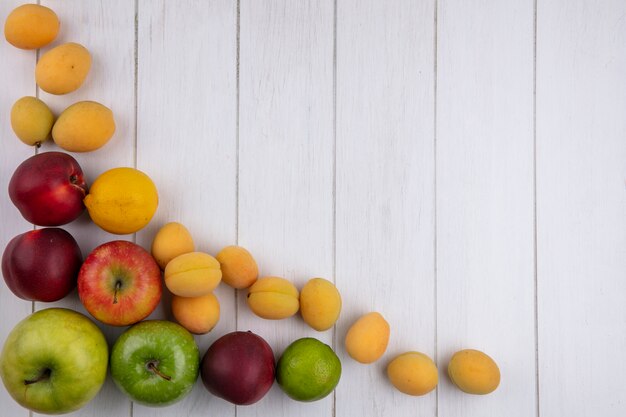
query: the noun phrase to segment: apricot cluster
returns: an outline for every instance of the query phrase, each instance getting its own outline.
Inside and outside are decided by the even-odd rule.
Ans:
[[[112,111],[102,104],[91,101],[83,101],[75,103],[64,110],[56,120],[50,108],[41,100],[35,97],[27,96],[16,100],[11,111],[11,125],[17,137],[27,145],[38,146],[51,137],[58,146],[67,151],[74,152],[89,152],[104,146],[112,137],[116,128]],[[92,61],[91,55],[85,46],[72,42],[68,42],[57,46],[42,54],[36,65],[35,72],[35,81],[42,90],[51,94],[60,95],[71,93],[82,86],[90,72]],[[55,12],[44,6],[33,4],[25,4],[14,9],[6,19],[4,30],[7,41],[17,48],[30,50],[44,47],[56,40],[60,27],[60,22]]]
[[[448,364],[448,374],[451,380],[458,388],[467,393],[481,395],[491,393],[498,387],[500,380],[500,372],[496,363],[486,354],[477,350],[467,349],[455,353]],[[414,396],[424,395],[435,389],[438,384],[439,379],[437,366],[429,356],[423,353],[415,351],[408,351],[395,356],[387,366],[387,376],[394,387],[403,393]],[[386,351],[390,335],[390,325],[379,312],[370,312],[360,317],[348,330],[345,340],[345,347],[348,354],[355,360],[364,364],[370,364],[381,358]]]
[[[299,291],[293,283],[281,277],[271,276],[259,277],[259,269],[254,257],[244,247],[232,245],[224,247],[214,258],[207,253],[196,251],[193,239],[187,228],[179,222],[171,222],[164,225],[156,234],[152,243],[151,252],[157,263],[164,271],[165,284],[173,295],[171,308],[174,318],[189,331],[198,334],[206,333],[212,330],[219,320],[219,302],[212,292],[222,281],[233,288],[240,290],[247,289],[247,303],[253,313],[262,318],[273,320],[287,319],[300,311],[304,321],[318,332],[330,329],[338,319],[341,308],[341,298],[337,289],[331,282],[322,278],[313,278]]]
[[[191,332],[197,334],[203,334],[212,330],[219,321],[220,313],[220,307],[218,299],[212,292],[222,280],[222,274],[219,262],[209,254],[196,251],[194,240],[186,227],[179,222],[171,222],[166,224],[158,231],[153,240],[151,250],[153,256],[164,273],[165,284],[169,291],[173,294],[171,303],[172,313],[175,319],[184,327]]]

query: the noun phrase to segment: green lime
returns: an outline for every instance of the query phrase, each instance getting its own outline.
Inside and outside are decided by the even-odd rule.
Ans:
[[[276,369],[276,378],[279,385],[286,394],[296,400],[306,402],[319,400],[331,393],[338,383],[341,375],[341,362],[331,347],[314,338],[302,338],[295,341],[286,348],[278,362]]]

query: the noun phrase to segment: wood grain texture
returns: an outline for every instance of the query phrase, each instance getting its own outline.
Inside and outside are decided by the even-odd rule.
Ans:
[[[438,416],[534,416],[536,411],[534,289],[534,221],[533,74],[534,14],[532,1],[518,2],[483,1],[478,4],[459,1],[439,1],[438,20],[437,129],[437,249],[438,363],[441,375]],[[502,379],[498,390],[489,396],[474,396],[463,393],[451,384],[446,374],[448,361],[454,352],[466,348],[478,349],[493,357],[500,367]]]
[[[624,81],[626,70],[626,2],[609,1],[599,4],[583,1],[541,1],[538,6],[537,61],[537,182],[540,415],[599,416],[614,417],[626,415],[626,362],[622,359],[626,346],[626,306],[624,302],[626,261],[626,120],[626,85]]]
[[[0,249],[3,253],[7,243],[15,236],[30,230],[34,227],[24,219],[8,197],[8,184],[14,171],[21,162],[35,154],[35,149],[24,144],[16,136],[11,128],[10,119],[11,108],[14,102],[24,96],[36,96],[36,87],[34,79],[34,70],[36,63],[36,52],[17,49],[5,41],[3,37],[0,41],[0,74],[2,74],[0,85],[0,142],[2,150],[0,154],[0,212],[2,219],[0,223]],[[16,297],[3,282],[0,286],[0,345],[3,345],[9,333],[17,323],[28,315],[32,310],[32,303]],[[17,404],[9,395],[4,386],[0,384],[0,403],[4,414],[19,417],[27,417],[29,412]],[[20,6],[21,1],[0,1],[0,16],[4,19],[15,7]]]
[[[337,284],[344,298],[344,306],[336,337],[337,348],[341,355],[345,376],[336,393],[336,416],[413,416],[417,415],[432,416],[436,414],[436,391],[421,398],[410,397],[395,390],[386,377],[386,366],[396,355],[408,351],[419,351],[435,358],[434,250],[434,2],[416,2],[342,1],[337,3],[337,97],[336,208]],[[344,340],[347,330],[358,317],[370,311],[379,311],[391,325],[391,335],[386,354],[374,364],[364,365],[353,360],[345,353]]]
[[[300,289],[311,277],[333,278],[333,2],[328,0],[295,2],[284,0],[270,2],[242,1],[240,8],[240,101],[239,244],[249,249],[259,262],[260,275],[278,275],[291,281]],[[267,340],[278,359],[285,347],[300,337],[312,336],[330,345],[332,341],[332,330],[319,333],[308,327],[298,315],[281,321],[264,320],[254,315],[246,304],[245,291],[241,291],[238,308],[238,330],[252,330]],[[332,416],[332,395],[316,403],[304,404],[290,399],[275,384],[267,396],[253,407],[238,407],[238,416]]]
[[[159,207],[154,218],[148,226],[137,234],[137,242],[148,249],[157,230],[167,222],[176,221],[185,225],[192,235],[197,250],[215,255],[222,247],[236,242],[236,3],[232,1],[213,1],[192,0],[174,3],[166,1],[140,1],[138,7],[138,33],[137,168],[148,174],[155,182],[159,191]],[[211,415],[229,416],[235,414],[235,407],[208,394],[199,378],[190,396],[170,407],[157,409],[134,404],[132,416]],[[220,321],[208,335],[195,336],[202,356],[216,338],[235,329],[235,292],[222,284],[216,291],[220,304]],[[164,286],[164,299],[159,309],[150,318],[172,318],[170,308],[170,294]]]

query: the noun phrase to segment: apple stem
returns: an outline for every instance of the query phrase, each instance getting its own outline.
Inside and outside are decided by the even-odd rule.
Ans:
[[[118,280],[116,283],[115,288],[113,302],[113,304],[116,304],[118,302],[117,297],[118,292],[121,288],[122,284],[121,281]]]
[[[25,385],[29,385],[45,380],[49,379],[51,374],[51,369],[47,368],[43,370],[43,371],[39,376],[32,380],[25,380],[24,383]]]
[[[147,368],[162,378],[168,381],[171,381],[171,376],[166,375],[161,372],[157,367],[154,361],[150,361],[147,365]]]

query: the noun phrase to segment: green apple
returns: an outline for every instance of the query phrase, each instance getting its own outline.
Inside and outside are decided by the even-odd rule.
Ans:
[[[192,335],[181,326],[173,322],[157,320],[151,320],[138,323],[131,327],[122,334],[114,344],[111,354],[111,374],[116,385],[135,402],[150,406],[166,406],[174,403],[185,397],[192,389],[198,377],[199,371],[199,350]]]
[[[0,358],[0,376],[8,392],[20,405],[36,412],[48,414],[63,414],[79,409],[96,396],[106,378],[108,358],[108,345],[100,329],[87,317],[77,312],[61,308],[50,308],[35,312],[17,324],[7,337]]]

